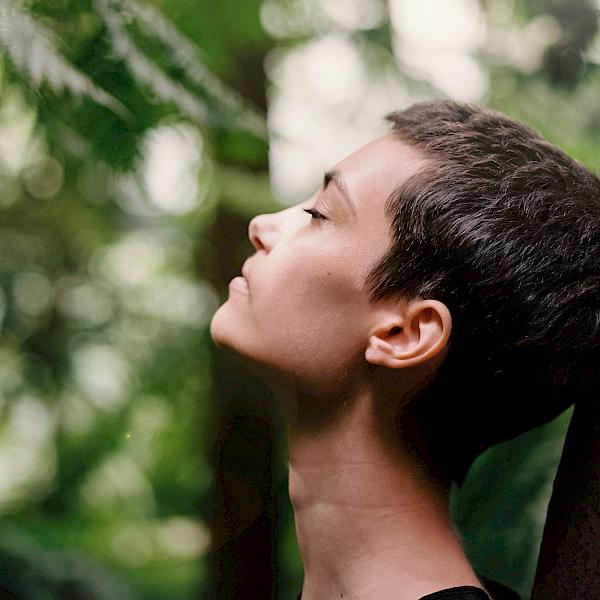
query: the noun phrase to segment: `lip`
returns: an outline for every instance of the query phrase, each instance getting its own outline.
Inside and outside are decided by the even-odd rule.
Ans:
[[[246,278],[242,276],[235,276],[229,283],[229,288],[240,292],[248,295],[249,291],[248,284]]]
[[[242,276],[247,280],[248,280],[248,260],[246,260],[243,265],[241,271]]]

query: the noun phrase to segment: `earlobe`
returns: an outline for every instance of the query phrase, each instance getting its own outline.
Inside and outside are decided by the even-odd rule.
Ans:
[[[418,364],[425,363],[444,351],[447,346],[450,335],[452,322],[450,312],[444,303],[434,300],[411,300],[402,314],[388,315],[385,323],[374,329],[369,338],[365,354],[365,359],[372,364],[384,366],[391,368],[403,368]]]

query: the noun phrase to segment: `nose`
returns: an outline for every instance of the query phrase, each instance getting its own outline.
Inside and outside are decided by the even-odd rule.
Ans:
[[[251,219],[248,229],[248,237],[256,250],[261,250],[270,251],[273,244],[274,232],[274,224],[272,223],[273,215],[267,214],[260,214]]]

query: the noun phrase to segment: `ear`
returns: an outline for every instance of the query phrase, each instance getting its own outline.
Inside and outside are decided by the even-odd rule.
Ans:
[[[427,362],[444,350],[447,346],[451,331],[452,321],[450,313],[445,304],[436,300],[411,299],[404,309],[396,304],[393,310],[385,309],[383,317],[383,323],[374,328],[369,337],[365,358],[370,363],[391,368],[403,368]]]

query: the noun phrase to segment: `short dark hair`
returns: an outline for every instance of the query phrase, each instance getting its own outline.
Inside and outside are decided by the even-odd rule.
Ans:
[[[461,483],[471,462],[484,449],[552,419],[578,399],[599,391],[600,377],[600,179],[530,128],[500,113],[453,101],[418,103],[387,116],[398,139],[420,150],[430,160],[427,166],[399,187],[386,201],[386,212],[391,222],[392,243],[386,255],[371,269],[364,282],[373,302],[386,297],[408,298],[418,296],[440,300],[448,306],[454,322],[447,356],[434,381],[415,403],[432,466],[449,478]]]

